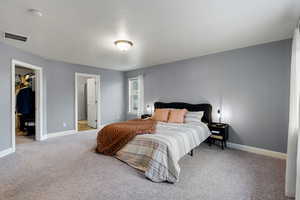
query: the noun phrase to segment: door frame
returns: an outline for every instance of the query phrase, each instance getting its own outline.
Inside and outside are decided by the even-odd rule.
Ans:
[[[43,68],[27,63],[18,60],[12,59],[11,76],[11,128],[12,138],[11,143],[13,151],[14,153],[16,149],[16,142],[15,121],[16,113],[15,115],[16,103],[15,82],[15,72],[16,66],[19,66],[34,70],[36,78],[36,82],[35,99],[35,121],[36,127],[35,140],[40,141],[44,139],[43,134],[44,136],[43,129]]]
[[[78,93],[77,89],[78,83],[78,77],[86,77],[95,78],[96,82],[96,90],[97,108],[97,128],[98,130],[101,126],[101,108],[100,104],[101,104],[100,98],[101,94],[100,81],[101,75],[99,74],[95,74],[81,73],[75,72],[75,129],[76,133],[82,131],[78,131],[78,97],[77,99]]]

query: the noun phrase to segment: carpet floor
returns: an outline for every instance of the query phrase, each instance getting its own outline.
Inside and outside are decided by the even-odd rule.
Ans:
[[[79,134],[49,139],[47,141],[28,143],[17,145],[16,153],[0,159],[0,200],[98,200],[102,199],[109,200],[158,200],[162,199],[183,200],[201,200],[284,200],[284,183],[285,161],[231,149],[222,150],[216,146],[209,147],[205,144],[200,145],[196,150],[193,157],[187,155],[180,160],[181,169],[180,180],[177,184],[161,183],[154,183],[146,179],[143,174],[112,157],[105,156],[94,153],[96,133],[81,133]]]
[[[34,136],[27,136],[19,135],[21,136],[16,136],[16,142],[17,146],[19,144],[29,143],[33,143],[35,141]]]

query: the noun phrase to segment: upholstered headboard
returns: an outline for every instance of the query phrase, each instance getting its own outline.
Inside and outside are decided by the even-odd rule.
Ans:
[[[154,104],[154,108],[165,108],[182,109],[186,109],[189,111],[204,111],[204,115],[202,119],[202,121],[209,124],[212,123],[212,106],[209,104],[192,104],[181,102],[173,102],[169,103],[159,102],[155,102]]]

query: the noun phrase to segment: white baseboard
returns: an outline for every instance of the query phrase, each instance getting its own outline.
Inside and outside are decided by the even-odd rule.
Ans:
[[[98,131],[99,131],[106,126],[110,124],[108,123],[101,125],[100,126],[98,129]]]
[[[76,133],[76,130],[71,130],[59,132],[50,133],[45,136],[43,136],[41,140],[45,140],[45,139],[57,137],[69,135],[81,133],[91,133],[95,132],[96,133],[104,127],[106,125],[101,125],[99,129],[95,129],[83,131],[77,131]]]
[[[107,124],[99,126],[99,129],[83,131],[81,132],[76,132],[75,130],[71,130],[58,132],[50,133],[46,135],[43,135],[40,139],[39,137],[39,141],[42,141],[47,139],[52,138],[63,136],[75,134],[80,133],[91,133],[95,132],[96,133],[102,129]],[[8,148],[8,149],[1,151],[0,152],[0,158],[8,155],[15,152],[15,149],[11,148]]]
[[[8,148],[8,149],[1,151],[0,152],[0,158],[8,155],[15,152],[13,148]]]
[[[100,125],[97,129],[93,129],[81,131],[77,131],[76,133],[98,133],[101,129],[107,125],[109,124],[102,124],[104,125]]]
[[[46,135],[44,139],[52,138],[57,137],[69,135],[76,134],[76,131],[74,130],[67,130],[69,131],[65,131],[50,133],[48,133],[47,136]]]
[[[75,133],[96,133],[100,130],[102,129],[93,129],[91,130],[78,131]]]
[[[47,139],[48,138],[47,135],[43,135],[43,137],[42,135],[38,141],[43,141]]]
[[[227,143],[227,145],[229,148],[236,149],[240,150],[257,154],[268,156],[281,159],[285,159],[287,158],[287,154],[279,152],[269,150],[255,147],[244,145],[233,143]]]

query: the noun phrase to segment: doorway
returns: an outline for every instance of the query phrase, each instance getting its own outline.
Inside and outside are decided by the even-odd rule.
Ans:
[[[42,140],[42,74],[42,68],[26,63],[16,60],[12,60],[12,85],[11,92],[12,96],[11,100],[12,110],[12,147],[14,152],[16,148],[16,145],[26,143],[32,142],[35,140]]]
[[[75,116],[76,132],[84,131],[97,130],[100,126],[100,75],[89,74],[77,73],[75,75]]]

